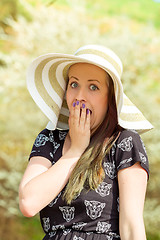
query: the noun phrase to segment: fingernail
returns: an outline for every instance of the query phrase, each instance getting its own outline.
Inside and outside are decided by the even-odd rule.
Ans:
[[[73,104],[73,107],[77,106],[76,105],[75,101]]]
[[[88,110],[90,109],[87,109],[87,113],[88,115],[90,111]]]
[[[83,102],[82,107],[83,108],[85,108],[85,104]]]
[[[79,101],[77,101],[76,104],[79,105]]]

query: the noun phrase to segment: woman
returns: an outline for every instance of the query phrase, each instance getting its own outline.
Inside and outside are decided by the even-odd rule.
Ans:
[[[78,49],[75,55],[57,54],[46,54],[34,60],[30,66],[27,77],[28,88],[34,100],[49,119],[50,121],[46,128],[37,136],[30,156],[30,160],[21,182],[19,192],[20,209],[25,216],[31,217],[40,212],[41,224],[46,235],[43,239],[72,239],[76,240],[91,239],[101,239],[142,240],[146,239],[143,217],[143,209],[148,176],[149,174],[148,161],[144,145],[139,135],[135,130],[142,132],[149,130],[152,126],[124,94],[121,82],[122,64],[117,55],[109,49],[98,45],[88,45]]]

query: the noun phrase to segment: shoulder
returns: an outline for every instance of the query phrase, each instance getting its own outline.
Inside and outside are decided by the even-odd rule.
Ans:
[[[115,160],[117,165],[117,169],[119,170],[123,168],[125,168],[131,166],[137,162],[140,162],[141,166],[148,172],[149,175],[149,164],[146,149],[144,144],[140,136],[136,131],[128,130],[123,130],[119,136],[115,144]]]
[[[120,134],[118,139],[121,140],[123,138],[131,137],[134,138],[140,138],[140,137],[137,131],[128,129],[126,129],[122,130],[122,132]]]
[[[67,130],[63,130],[57,129],[53,130],[49,130],[45,128],[45,129],[42,130],[38,135],[36,139],[36,141],[40,141],[38,140],[44,141],[48,141],[52,142],[56,139],[57,140],[59,139],[60,141],[65,139],[65,138],[67,134]]]
[[[41,151],[41,152],[43,151],[44,153],[48,151],[52,151],[54,147],[55,151],[60,145],[59,134],[59,130],[53,130],[43,129],[38,135],[35,140],[33,147],[34,148],[33,150],[35,153],[35,150],[39,152]]]
[[[52,142],[55,134],[55,131],[52,131],[47,129],[43,129],[38,135],[35,140],[34,146],[35,145],[37,147],[42,146],[46,144],[46,142]]]
[[[60,147],[63,143],[64,140],[67,133],[67,131],[63,130],[56,129],[54,130],[43,129],[38,135],[35,140],[33,145],[31,153],[29,159],[34,156],[39,156],[44,157],[48,159],[53,163],[53,161],[55,154]]]
[[[127,150],[127,148],[135,146],[141,146],[145,149],[144,144],[139,134],[134,130],[128,130],[124,129],[120,134],[116,142],[117,147],[121,149],[122,150]]]

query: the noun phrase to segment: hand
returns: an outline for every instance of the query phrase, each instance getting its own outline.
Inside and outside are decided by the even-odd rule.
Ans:
[[[79,103],[81,102],[78,101],[74,102],[70,110],[69,123],[69,132],[71,143],[70,151],[71,150],[78,152],[76,153],[82,154],[88,146],[90,142],[90,113],[89,109],[86,109],[86,107],[84,103]]]

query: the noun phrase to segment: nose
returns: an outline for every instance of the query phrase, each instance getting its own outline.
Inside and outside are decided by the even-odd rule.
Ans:
[[[80,88],[77,93],[76,98],[78,101],[82,102],[86,102],[87,95],[84,89],[82,88]]]

